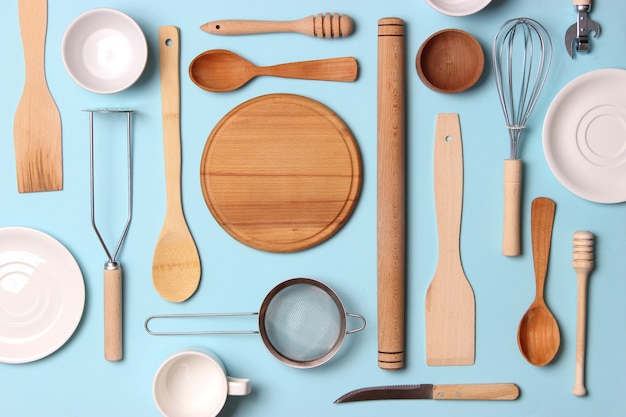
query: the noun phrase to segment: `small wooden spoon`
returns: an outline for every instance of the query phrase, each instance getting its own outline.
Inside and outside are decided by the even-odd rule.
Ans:
[[[560,347],[560,334],[558,324],[545,302],[544,297],[544,285],[547,272],[555,210],[556,206],[555,202],[548,198],[540,197],[533,200],[531,210],[531,230],[533,255],[536,284],[536,296],[534,301],[521,319],[518,330],[518,345],[522,354],[529,363],[538,366],[543,366],[547,364],[554,358]]]
[[[215,49],[207,51],[194,58],[189,67],[189,75],[192,81],[201,88],[213,92],[224,92],[238,89],[254,78],[261,75],[312,80],[339,81],[355,81],[358,71],[358,65],[355,58],[349,57],[326,59],[298,62],[262,67],[256,66],[242,57],[228,50]]]
[[[179,30],[172,26],[159,27],[159,42],[164,145],[167,203],[165,220],[155,249],[152,269],[153,285],[162,297],[168,301],[181,302],[190,297],[197,289],[201,273],[200,261],[196,245],[186,223],[182,207],[181,194],[181,148],[180,123]]]

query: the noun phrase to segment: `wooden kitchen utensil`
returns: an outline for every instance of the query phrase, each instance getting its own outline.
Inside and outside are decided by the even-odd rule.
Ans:
[[[216,221],[235,239],[253,248],[273,252],[291,252],[311,247],[329,238],[347,221],[355,206],[361,187],[361,160],[357,145],[349,129],[337,115],[317,101],[302,96],[287,94],[271,94],[252,99],[231,110],[215,127],[208,138],[201,160],[200,180],[205,201]]]
[[[462,267],[460,252],[460,239],[463,193],[463,161],[462,142],[458,114],[438,114],[437,120],[434,149],[434,185],[439,243],[439,254],[436,270],[426,295],[426,361],[429,366],[456,365],[473,365],[475,358],[475,303],[474,294]]]
[[[224,35],[235,35],[286,32],[293,32],[320,38],[336,38],[348,36],[353,32],[353,23],[351,18],[343,13],[343,15],[327,13],[321,14],[305,17],[301,19],[289,21],[234,20],[221,20],[209,22],[202,25],[200,29],[211,34]]]
[[[560,343],[560,336],[558,324],[545,302],[544,295],[544,286],[547,273],[556,203],[552,200],[544,197],[540,197],[533,200],[531,208],[531,231],[533,256],[536,284],[536,295],[535,299],[520,321],[518,332],[518,345],[521,352],[528,362],[537,366],[543,366],[550,362],[555,356],[559,349]]]
[[[338,81],[350,82],[356,80],[358,72],[358,64],[355,58],[349,57],[314,60],[312,61],[295,62],[263,67],[257,66],[231,51],[218,49],[203,52],[193,59],[189,67],[189,76],[196,85],[205,90],[212,92],[224,92],[238,89],[257,76],[270,76],[311,80]]]
[[[20,27],[24,51],[25,69],[25,82],[23,92],[14,116],[14,143],[18,188],[19,193],[63,190],[62,136],[61,119],[57,106],[49,91],[45,74],[45,47],[47,24],[47,0],[18,0],[18,6]]]
[[[405,86],[404,64],[405,60],[404,29],[404,22],[397,18],[383,18],[378,23],[378,157],[377,163],[378,175],[377,208],[378,213],[377,238],[377,256],[378,260],[377,281],[378,321],[378,365],[381,369],[392,370],[404,368],[405,294],[405,122],[405,108],[404,104]]]
[[[586,327],[586,322],[587,284],[590,271],[594,268],[594,237],[593,233],[586,231],[578,231],[573,234],[573,267],[577,274],[578,288],[577,315],[576,348],[576,359],[575,382],[573,390],[573,394],[577,396],[583,396],[587,394],[585,383]]]
[[[199,284],[201,269],[198,251],[185,219],[182,206],[181,185],[181,147],[180,122],[179,29],[173,26],[161,26],[159,30],[159,45],[162,101],[164,147],[167,205],[165,219],[155,250],[152,269],[153,285],[162,297],[169,301],[178,302],[188,299],[196,290]]]

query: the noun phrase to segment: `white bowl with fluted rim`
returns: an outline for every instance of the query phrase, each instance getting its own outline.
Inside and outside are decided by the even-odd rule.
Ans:
[[[435,10],[443,14],[450,16],[467,16],[478,12],[487,6],[492,0],[424,0],[427,4]]]
[[[139,25],[127,15],[115,9],[107,8],[98,8],[87,11],[75,18],[68,27],[64,35],[62,43],[62,56],[64,65],[71,78],[79,85],[89,91],[102,94],[109,94],[118,92],[128,88],[136,82],[143,72],[146,64],[148,51],[145,35]]]

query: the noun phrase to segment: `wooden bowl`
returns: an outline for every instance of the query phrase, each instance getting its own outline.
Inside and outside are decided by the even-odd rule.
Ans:
[[[441,93],[458,93],[466,90],[473,86],[480,79],[484,66],[484,55],[481,45],[473,36],[466,32],[458,29],[446,29],[435,33],[425,40],[418,51],[416,59],[416,69],[421,80],[430,88]]]

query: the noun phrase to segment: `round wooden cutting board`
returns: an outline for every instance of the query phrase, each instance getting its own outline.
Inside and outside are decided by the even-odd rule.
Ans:
[[[288,94],[269,94],[246,101],[229,112],[213,129],[204,148],[200,170],[202,191],[206,202],[215,219],[231,236],[250,247],[271,252],[292,252],[312,247],[329,238],[344,224],[354,209],[361,188],[362,172],[360,153],[351,132],[339,117],[324,105],[310,98]]]

